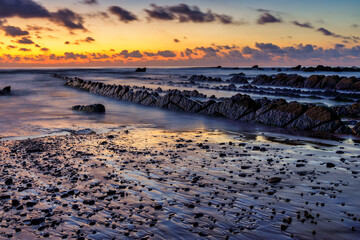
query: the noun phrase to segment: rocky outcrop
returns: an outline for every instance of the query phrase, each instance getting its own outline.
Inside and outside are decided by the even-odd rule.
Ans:
[[[146,72],[147,69],[145,67],[143,68],[138,68],[134,71],[137,72]]]
[[[204,82],[222,82],[222,79],[220,78],[215,78],[202,75],[194,75],[192,76],[187,80],[195,82],[197,81]]]
[[[354,103],[354,104],[347,106],[335,106],[331,108],[336,112],[336,114],[341,117],[359,118],[360,118],[360,103]]]
[[[1,90],[0,91],[0,95],[9,95],[11,92],[11,88],[12,87],[8,86],[6,87]]]
[[[77,105],[72,107],[72,110],[88,112],[99,113],[105,113],[105,106],[101,104],[95,104],[91,105],[86,105],[88,106],[82,105]]]
[[[227,80],[227,82],[234,83],[248,84],[249,82],[248,83],[248,78],[244,76],[246,75],[244,74],[235,74],[237,75],[233,75],[231,79]]]
[[[136,91],[132,88],[128,86],[116,85],[109,85],[97,82],[85,81],[78,78],[73,79],[67,79],[65,85],[71,87],[84,90],[91,93],[110,97],[125,101],[133,102],[138,104],[176,111],[202,114],[221,117],[238,121],[251,122],[286,128],[293,128],[303,130],[310,130],[334,133],[344,133],[348,134],[352,131],[345,126],[336,113],[331,109],[326,107],[320,106],[301,104],[297,102],[288,102],[282,99],[269,100],[265,98],[254,101],[249,95],[237,94],[230,98],[224,98],[216,101],[214,100],[200,101],[178,90],[161,95],[154,91],[140,90]]]
[[[360,136],[360,122],[358,122],[352,129],[353,133],[359,136]]]
[[[319,65],[315,67],[303,67],[300,65],[297,66],[289,69],[292,70],[297,71],[314,72],[318,71],[327,72],[345,72],[343,71],[350,72],[360,72],[360,68],[356,67],[334,67]]]
[[[307,88],[318,89],[337,90],[360,91],[360,79],[353,77],[348,78],[346,77],[341,77],[337,75],[330,76],[318,75],[313,75],[307,78],[301,76],[296,74],[282,74],[284,73],[270,76],[266,75],[260,75],[254,78],[252,84],[257,85],[262,85],[279,86],[297,88]]]

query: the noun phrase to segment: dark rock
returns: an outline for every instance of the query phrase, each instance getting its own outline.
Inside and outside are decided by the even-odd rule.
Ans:
[[[327,163],[326,164],[327,169],[328,168],[332,168],[335,167],[335,164],[329,162]]]
[[[72,107],[72,110],[88,112],[99,113],[104,113],[105,111],[105,106],[101,104],[94,104],[92,105],[86,105],[88,106],[82,105],[77,105]]]
[[[231,79],[228,80],[229,82],[234,83],[248,84],[249,83],[247,77],[246,77],[243,75],[233,75]]]
[[[20,204],[19,200],[15,199],[13,199],[11,203],[13,207],[16,207],[20,205]]]
[[[327,124],[325,129],[322,129],[324,131],[332,132],[343,125],[343,124],[339,119],[337,115],[329,108],[322,106],[317,106],[311,108],[298,118],[288,125],[289,127],[298,129],[303,130],[307,130],[316,128],[320,129],[322,125]],[[328,123],[333,123],[333,125],[329,125]]]
[[[11,178],[9,178],[5,180],[5,184],[8,185],[13,185],[13,179]]]
[[[30,221],[30,225],[38,225],[44,222],[45,220],[45,218],[41,217],[39,218],[31,219]]]
[[[355,134],[360,136],[360,122],[358,122],[352,129],[352,130]]]
[[[147,69],[145,67],[143,68],[138,68],[134,71],[137,72],[146,72]]]
[[[192,76],[187,80],[191,81],[195,81],[194,82],[198,81],[203,82],[222,82],[222,79],[221,78],[217,78],[209,77],[202,75],[194,75]]]
[[[279,183],[282,179],[279,177],[273,177],[269,179],[268,182],[272,184],[274,184]]]
[[[0,95],[9,95],[11,92],[11,86],[8,86],[6,87],[1,90],[0,91]]]

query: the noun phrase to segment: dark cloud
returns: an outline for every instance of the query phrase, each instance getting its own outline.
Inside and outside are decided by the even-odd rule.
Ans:
[[[118,54],[116,55],[126,58],[132,57],[133,58],[142,58],[143,56],[138,50],[131,52],[128,51],[128,50],[124,50]]]
[[[63,44],[69,45],[70,43],[71,42],[67,41]]]
[[[27,25],[27,30],[30,31],[34,31],[38,32],[43,31],[55,31],[51,28],[43,27],[35,25]]]
[[[22,37],[22,38],[16,41],[17,43],[22,44],[34,44],[34,43],[30,38],[26,37]]]
[[[45,8],[32,0],[0,0],[0,18],[14,17],[27,18],[47,18],[51,15],[49,11]]]
[[[172,6],[159,6],[155,4],[151,4],[151,9],[145,9],[145,11],[148,15],[149,19],[164,20],[169,20],[167,21],[176,20],[181,23],[190,22],[196,23],[200,23],[219,22],[223,24],[235,24],[233,17],[228,15],[215,13],[210,10],[203,12],[199,7],[195,6],[189,6],[185,4],[181,4]]]
[[[78,58],[83,59],[87,59],[88,57],[87,55],[81,54],[76,54],[72,52],[65,52],[63,58],[66,60],[70,59],[77,60]]]
[[[282,22],[281,18],[278,18],[267,12],[264,13],[258,18],[257,23],[263,25],[263,24],[274,23],[280,23]]]
[[[316,30],[322,33],[327,36],[333,36],[337,35],[324,28],[319,28]]]
[[[147,56],[150,57],[159,56],[163,57],[168,58],[176,57],[176,53],[172,51],[168,50],[163,50],[165,51],[158,51],[157,53],[145,52],[143,53]]]
[[[51,49],[45,48],[41,48],[40,50],[44,52],[46,52],[50,50]]]
[[[83,0],[82,2],[83,4],[87,4],[91,5],[98,4],[98,1],[96,0]]]
[[[278,46],[271,43],[256,43],[255,46],[263,52],[268,53],[280,55],[282,55],[286,52],[283,50]]]
[[[21,28],[13,26],[1,26],[0,28],[4,31],[6,36],[10,36],[14,37],[23,36],[29,35],[29,32],[25,30],[22,30]]]
[[[206,58],[212,57],[216,57],[218,56],[218,52],[221,52],[217,49],[212,48],[214,47],[198,47],[193,50],[199,51],[204,53]]]
[[[360,39],[359,37],[353,36],[345,36],[334,33],[324,28],[318,28],[317,31],[321,32],[323,35],[328,36],[334,37],[336,38],[340,38],[345,40],[344,42],[348,42],[347,40],[350,40],[354,42],[358,42]]]
[[[109,9],[110,13],[114,14],[114,15],[118,16],[119,20],[126,23],[133,21],[134,21],[138,20],[137,16],[130,12],[120,7],[116,6],[111,6]]]
[[[92,59],[97,59],[95,60],[102,59],[106,59],[110,58],[110,56],[106,54],[96,53],[92,53],[91,55]]]
[[[91,37],[88,37],[82,41],[89,43],[96,41],[95,40],[95,39]]]
[[[335,44],[335,48],[344,48],[346,46],[343,44]]]
[[[20,48],[19,51],[25,51],[23,52],[31,51],[31,49],[25,48]]]
[[[16,46],[12,45],[8,45],[7,48],[10,49],[14,49],[18,47]]]
[[[86,30],[86,29],[83,24],[84,22],[83,17],[79,14],[76,13],[69,9],[61,9],[51,14],[51,18],[50,19],[54,22],[69,29],[70,30],[74,30],[78,29],[82,30]]]
[[[304,23],[300,23],[297,21],[293,21],[292,23],[297,26],[305,28],[309,28],[313,29],[314,28],[311,24],[311,23],[306,22]]]
[[[97,18],[104,19],[108,19],[109,17],[108,13],[100,11],[101,12],[87,13],[84,15],[90,18]]]
[[[174,39],[172,40],[176,43],[179,43],[181,41],[178,39]]]
[[[359,26],[358,24],[352,24],[351,27],[356,28],[360,27]]]

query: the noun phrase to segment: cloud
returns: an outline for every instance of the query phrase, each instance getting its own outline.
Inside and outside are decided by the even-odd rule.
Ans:
[[[155,4],[151,4],[151,9],[145,9],[145,11],[148,15],[148,19],[152,19],[168,21],[176,20],[181,23],[189,22],[198,23],[203,23],[218,22],[224,24],[236,24],[232,16],[228,15],[215,13],[210,10],[204,12],[197,6],[189,6],[186,4],[182,4],[171,6],[159,6]]]
[[[126,23],[133,21],[134,21],[138,20],[137,16],[130,12],[120,7],[116,6],[113,6],[109,7],[109,12],[117,16],[118,16],[119,20]]]
[[[280,18],[278,18],[267,12],[264,13],[258,18],[257,23],[261,25],[267,24],[270,23],[281,23],[282,21],[282,19]]]
[[[256,42],[255,46],[263,52],[266,53],[268,53],[282,55],[286,52],[283,50],[278,46],[271,43],[258,43]]]
[[[118,54],[116,55],[126,58],[132,57],[133,58],[142,58],[143,56],[138,50],[131,52],[128,51],[128,50],[124,50]]]
[[[10,36],[14,37],[23,36],[29,35],[29,32],[25,30],[22,30],[21,28],[13,26],[1,26],[0,28],[4,31],[6,36]]]
[[[324,28],[318,28],[317,31],[322,33],[323,35],[328,36],[334,37],[337,38],[341,38],[345,40],[350,40],[354,42],[358,42],[359,39],[360,41],[360,38],[355,36],[345,36],[337,34],[334,33]]]
[[[31,51],[31,49],[25,48],[20,48],[19,51],[25,51],[23,52]]]
[[[212,48],[214,47],[198,47],[193,50],[199,51],[205,54],[205,57],[216,57],[218,56],[218,52],[221,52],[217,49]]]
[[[68,9],[64,8],[66,9],[61,9],[56,12],[52,13],[51,16],[50,20],[56,23],[69,29],[69,30],[73,30],[78,29],[86,31],[86,29],[83,24],[84,22],[83,17],[79,14],[76,13],[69,9]]]
[[[98,1],[96,0],[83,0],[82,3],[84,4],[93,5],[98,4]]]
[[[305,28],[309,28],[313,29],[314,28],[311,24],[311,23],[306,22],[304,23],[300,23],[297,21],[292,21],[293,24],[297,26]]]
[[[22,38],[16,41],[17,43],[22,44],[34,44],[34,43],[30,38],[26,37],[22,37]]]
[[[49,11],[45,8],[32,0],[0,0],[0,18],[14,17],[27,18],[47,18],[51,15]]]
[[[319,28],[316,30],[322,33],[327,36],[335,36],[335,34],[324,28]]]
[[[66,60],[70,59],[77,60],[78,58],[83,59],[87,59],[88,57],[87,55],[83,54],[76,54],[72,52],[65,52],[64,55],[63,59],[64,58]]]
[[[149,57],[160,56],[166,58],[171,58],[176,57],[176,53],[172,51],[168,50],[163,50],[165,51],[158,51],[157,53],[145,52],[144,53],[145,55]]]
[[[50,50],[51,49],[45,48],[41,48],[40,50],[44,52],[46,52]]]
[[[176,43],[179,43],[181,41],[178,39],[174,39],[172,40]]]
[[[95,40],[95,39],[91,37],[88,37],[82,41],[89,43],[96,41]]]

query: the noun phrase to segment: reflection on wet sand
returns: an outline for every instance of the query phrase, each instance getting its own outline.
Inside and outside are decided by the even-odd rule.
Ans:
[[[136,127],[99,134],[58,136],[18,141],[0,141],[0,154],[2,161],[1,187],[0,200],[2,204],[0,238],[34,239],[38,237],[92,239],[198,239],[204,237],[208,239],[321,239],[358,239],[360,230],[359,179],[360,165],[359,144],[349,140],[342,142],[341,148],[336,141],[312,141],[254,135],[249,137],[231,132],[201,130],[193,131],[172,131],[153,128]]]

